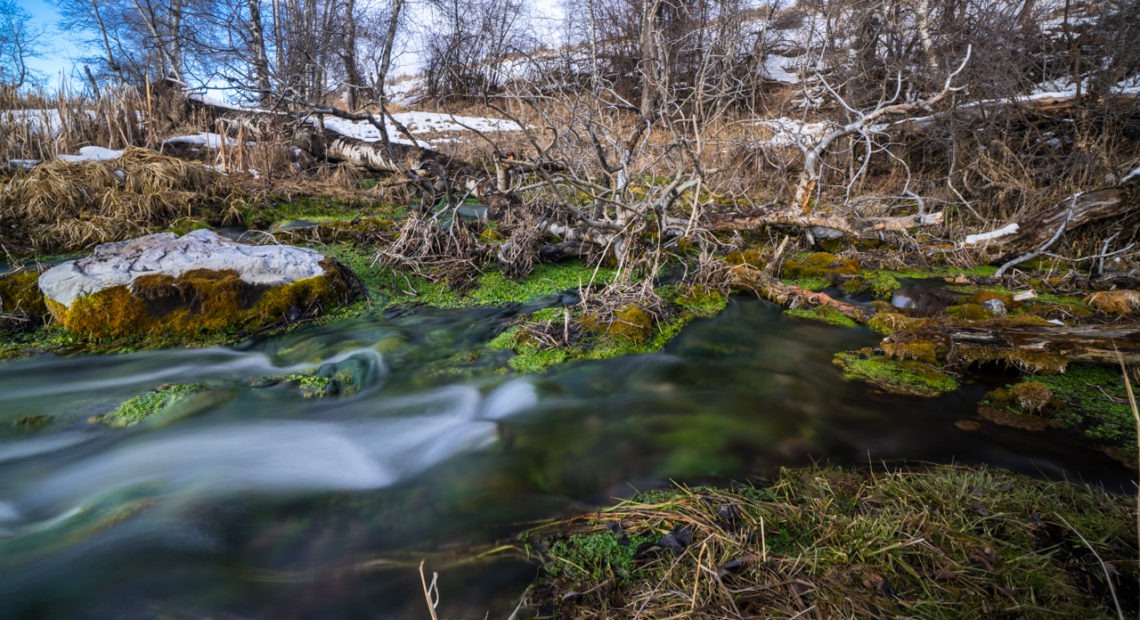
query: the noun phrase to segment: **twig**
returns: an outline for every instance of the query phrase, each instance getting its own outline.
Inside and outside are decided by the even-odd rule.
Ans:
[[[1137,401],[1132,386],[1128,371],[1124,361],[1123,355],[1117,350],[1116,352],[1121,368],[1127,395],[1130,406],[1136,426],[1137,434],[1137,442],[1140,446],[1140,409],[1138,409]],[[1137,529],[1138,541],[1140,541],[1140,492],[1137,495]],[[1137,480],[1140,481],[1140,476]]]
[[[1099,563],[1104,575],[1120,620],[1124,620],[1124,615],[1113,584],[1111,576],[1108,571],[1106,564],[1086,538],[1063,517],[1057,512],[1052,513],[1065,524],[1083,542]]]
[[[438,573],[433,572],[433,577],[429,586],[425,576],[424,569],[426,560],[421,560],[419,567],[419,572],[425,598],[432,620],[439,620],[436,611],[439,601],[439,592],[437,584]],[[433,591],[435,595],[433,600]]]
[[[995,273],[995,277],[999,277],[1003,275],[1007,269],[1021,263],[1037,257],[1041,255],[1059,239],[1065,230],[1068,224],[1073,218],[1077,199],[1084,193],[1079,191],[1070,198],[1070,205],[1064,220],[1058,227],[1054,234],[1046,243],[1036,250],[1014,258],[1002,265]]]

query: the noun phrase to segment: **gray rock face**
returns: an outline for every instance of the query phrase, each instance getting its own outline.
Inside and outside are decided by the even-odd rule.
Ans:
[[[129,285],[139,276],[161,274],[177,277],[191,270],[233,270],[247,283],[273,287],[325,274],[325,270],[320,263],[325,257],[316,251],[290,246],[255,246],[236,243],[203,228],[179,237],[173,233],[160,233],[121,242],[98,245],[91,256],[61,264],[43,273],[39,279],[39,287],[47,298],[69,308],[76,299],[116,286]]]

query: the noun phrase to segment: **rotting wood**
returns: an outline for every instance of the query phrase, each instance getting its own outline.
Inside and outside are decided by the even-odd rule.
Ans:
[[[859,218],[832,214],[810,213],[804,214],[794,213],[784,210],[769,210],[762,209],[736,215],[723,215],[714,217],[708,226],[710,230],[716,232],[729,232],[750,229],[758,229],[768,226],[785,226],[803,229],[820,228],[833,230],[853,238],[876,238],[880,233],[888,232],[904,234],[918,228],[935,225],[941,223],[943,216],[941,212],[923,215]]]
[[[997,352],[1019,352],[1031,355],[1048,355],[1063,359],[1067,362],[1082,362],[1111,365],[1119,364],[1118,352],[1127,364],[1140,364],[1140,323],[1110,325],[1094,324],[1070,325],[953,325],[942,327],[927,327],[894,333],[890,338],[897,341],[917,340],[936,340],[948,346],[948,361],[974,359],[967,351],[989,350]]]

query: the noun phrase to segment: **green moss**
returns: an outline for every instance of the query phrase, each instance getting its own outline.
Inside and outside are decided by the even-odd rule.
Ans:
[[[946,310],[946,314],[951,317],[962,320],[968,320],[973,321],[993,318],[993,316],[984,306],[974,303],[951,305]]]
[[[726,295],[719,291],[703,286],[693,285],[668,288],[664,287],[658,288],[658,293],[665,299],[677,305],[684,311],[699,317],[713,317],[725,308],[728,300]]]
[[[596,269],[578,262],[536,265],[532,273],[522,280],[513,280],[496,271],[490,272],[480,277],[478,286],[469,293],[466,298],[467,305],[504,305],[510,303],[525,303],[544,296],[577,289],[581,286],[596,285],[604,285],[611,282],[614,275],[613,269],[602,268]]]
[[[868,349],[858,351],[837,353],[834,362],[842,367],[846,378],[865,381],[893,393],[930,397],[958,389],[957,381],[950,375],[927,363],[911,360],[898,360],[875,354]]]
[[[828,277],[838,275],[855,275],[859,273],[860,266],[858,260],[853,258],[842,258],[829,253],[820,252],[812,254],[793,256],[785,261],[782,270],[782,277],[789,278],[807,278]]]
[[[336,397],[345,398],[350,397],[359,392],[362,387],[362,379],[361,374],[364,368],[351,360],[340,364],[326,364],[316,369],[305,372],[294,373],[276,378],[268,378],[270,382],[284,381],[295,386],[303,398],[307,399]]]
[[[933,341],[917,340],[910,340],[903,342],[897,342],[888,337],[881,343],[881,347],[886,355],[898,360],[913,360],[930,364],[937,364],[939,360],[939,348]]]
[[[1086,365],[1072,365],[1062,374],[1036,377],[1035,381],[1047,387],[1053,395],[1052,414],[1056,420],[1066,426],[1078,429],[1090,437],[1114,445],[1135,457],[1137,452],[1136,423],[1128,402],[1122,374],[1118,368]]]
[[[789,316],[804,318],[819,321],[832,325],[844,327],[857,327],[858,323],[843,314],[834,308],[821,305],[810,308],[797,308],[784,311]]]
[[[632,576],[636,551],[641,544],[650,540],[648,537],[638,536],[630,537],[608,529],[590,533],[576,533],[550,544],[544,567],[552,576],[561,576],[573,580],[603,581],[615,577],[619,584],[629,583]]]
[[[128,427],[139,423],[155,415],[168,410],[176,404],[190,396],[204,390],[205,386],[198,384],[178,384],[161,386],[152,391],[142,394],[122,403],[114,410],[98,419],[103,423],[117,427]]]
[[[885,270],[881,272],[898,279],[952,278],[959,275],[978,278],[993,276],[998,271],[996,267],[988,265],[978,265],[970,268],[950,267],[936,267],[924,269]]]
[[[327,306],[336,306],[349,300],[354,291],[343,268],[329,260],[325,274],[269,289],[244,282],[234,270],[191,270],[176,278],[159,274],[139,276],[130,286],[116,286],[77,299],[67,308],[51,300],[45,300],[52,313],[69,331],[88,338],[159,337],[187,337],[234,328],[247,331],[278,323],[286,323],[298,317],[318,314]]]
[[[830,279],[819,277],[812,278],[796,278],[784,280],[787,284],[815,292],[821,291],[832,285]]]
[[[38,287],[39,272],[34,270],[26,270],[0,276],[0,312],[24,318],[38,319],[47,314],[44,298]]]
[[[882,311],[878,312],[867,321],[867,327],[880,334],[887,335],[893,332],[910,327],[923,320],[917,318],[909,317],[895,311],[892,307],[889,311]]]

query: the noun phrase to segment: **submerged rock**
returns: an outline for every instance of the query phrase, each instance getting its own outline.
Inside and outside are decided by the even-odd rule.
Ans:
[[[284,245],[256,246],[236,243],[207,230],[197,230],[180,237],[172,233],[160,233],[126,241],[99,245],[91,256],[54,267],[40,275],[39,284],[49,311],[70,331],[87,336],[184,335],[233,327],[248,330],[279,322],[289,322],[321,313],[324,309],[351,301],[359,289],[356,277],[347,268],[313,250]]]

